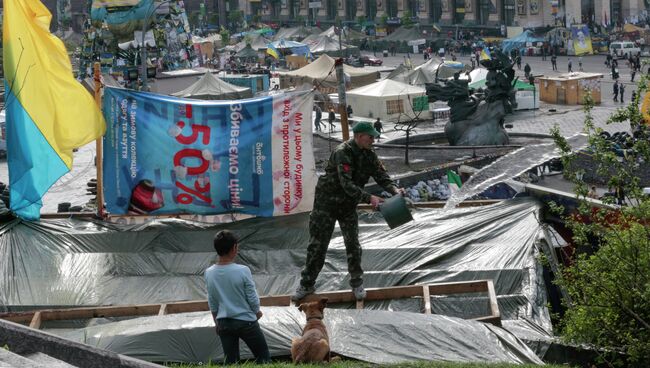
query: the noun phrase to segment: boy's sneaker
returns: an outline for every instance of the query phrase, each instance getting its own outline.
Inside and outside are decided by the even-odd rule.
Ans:
[[[303,299],[307,296],[314,293],[316,289],[312,286],[313,287],[305,287],[301,285],[297,288],[297,289],[295,293],[291,296],[291,300],[295,302],[299,301]]]
[[[363,286],[364,285],[360,285],[352,288],[352,291],[357,301],[358,300],[362,300],[366,298],[366,291]]]

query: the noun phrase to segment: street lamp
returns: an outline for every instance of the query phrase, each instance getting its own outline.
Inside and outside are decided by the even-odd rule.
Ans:
[[[154,7],[155,2],[153,0],[146,13],[143,21],[141,51],[141,57],[142,79],[142,90],[146,90],[147,86],[147,77],[148,79],[147,70],[147,47],[145,41],[147,30],[148,24],[151,17],[162,5],[168,4],[173,0],[167,0],[161,2]]]

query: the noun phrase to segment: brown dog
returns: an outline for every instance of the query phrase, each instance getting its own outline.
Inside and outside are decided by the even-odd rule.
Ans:
[[[324,314],[324,308],[326,307],[328,299],[323,297],[319,301],[304,303],[299,306],[299,310],[306,314],[307,322],[303,330],[302,336],[293,338],[291,350],[293,362],[298,363],[321,362],[330,360],[330,356],[329,339],[326,327],[322,321]]]

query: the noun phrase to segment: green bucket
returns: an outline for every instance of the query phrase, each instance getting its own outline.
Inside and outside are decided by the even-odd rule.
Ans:
[[[391,229],[395,228],[408,222],[414,220],[407,206],[407,202],[402,194],[398,194],[384,201],[379,208],[388,225]]]

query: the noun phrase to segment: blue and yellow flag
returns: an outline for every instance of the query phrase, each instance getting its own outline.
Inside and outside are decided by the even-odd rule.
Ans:
[[[267,46],[267,48],[266,53],[271,56],[277,60],[279,59],[280,52],[279,54],[279,52],[270,42]]]
[[[480,60],[491,60],[491,54],[488,48],[483,48],[480,54]]]
[[[62,41],[50,33],[51,12],[38,0],[4,0],[3,51],[4,64],[7,147],[10,188],[10,207],[20,218],[36,221],[40,216],[41,198],[57,180],[72,168],[72,150],[102,136],[105,130],[105,123],[101,113],[92,96],[74,79],[71,63]]]

